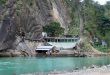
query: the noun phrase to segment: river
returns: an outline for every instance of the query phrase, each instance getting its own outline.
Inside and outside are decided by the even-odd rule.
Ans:
[[[85,66],[88,67],[92,65],[96,65],[100,66],[102,65],[106,65],[110,64],[110,56],[104,56],[100,57],[6,57],[0,58],[0,75],[11,75],[15,74],[18,75],[26,73],[44,72],[46,72],[54,70],[61,70],[72,69],[77,67],[81,68]]]

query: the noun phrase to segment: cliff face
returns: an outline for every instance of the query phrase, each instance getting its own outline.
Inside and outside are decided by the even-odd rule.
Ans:
[[[0,29],[0,50],[7,49],[7,48],[11,48],[12,46],[12,44],[16,38],[15,37],[15,31],[14,33],[15,29],[15,22],[14,13],[13,6],[15,1],[10,0],[10,1],[7,2],[6,6],[6,10],[1,11],[0,15],[0,19],[2,19]]]
[[[64,0],[53,0],[52,5],[53,7],[52,12],[53,18],[56,22],[57,20],[65,30],[65,34],[68,33],[68,27],[70,22],[70,18],[69,18],[67,5],[66,5]]]
[[[65,33],[67,28],[68,30],[69,20],[70,20],[68,15],[66,14],[68,14],[67,11],[68,13],[67,7],[64,1],[65,0],[36,0],[36,4],[38,8],[38,10],[40,14],[41,22],[39,22],[43,25],[46,25],[47,24],[51,21],[56,21],[60,23],[63,28],[65,28]]]
[[[16,39],[16,37],[20,35],[21,36],[23,35],[27,39],[35,40],[42,39],[42,34],[41,36],[42,30],[42,26],[46,25],[47,24],[52,21],[56,21],[60,23],[63,28],[65,28],[65,33],[67,33],[69,22],[69,16],[67,14],[67,8],[65,2],[64,4],[64,0],[9,0],[6,2],[6,6],[4,10],[0,9],[1,10],[0,13],[1,26],[0,33],[0,48],[1,46],[0,50],[12,47],[14,42]],[[5,44],[5,48],[4,46]]]

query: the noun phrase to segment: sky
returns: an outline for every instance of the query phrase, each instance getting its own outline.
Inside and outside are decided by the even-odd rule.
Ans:
[[[106,4],[107,1],[110,1],[110,0],[95,0],[93,1],[97,1],[102,5]]]

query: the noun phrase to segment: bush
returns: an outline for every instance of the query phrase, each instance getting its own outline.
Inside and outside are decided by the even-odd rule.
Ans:
[[[60,23],[54,22],[52,22],[47,25],[43,27],[43,31],[46,32],[47,32],[48,36],[53,36],[51,37],[62,35],[64,32],[64,28],[60,27]]]
[[[0,5],[4,5],[6,2],[6,0],[0,0]]]

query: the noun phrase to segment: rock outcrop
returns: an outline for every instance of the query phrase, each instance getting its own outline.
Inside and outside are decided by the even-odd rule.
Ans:
[[[20,35],[22,40],[22,38],[25,40],[41,40],[42,38],[42,26],[44,26],[50,22],[52,21],[56,21],[60,23],[63,28],[65,28],[65,33],[67,33],[69,22],[69,16],[67,14],[66,4],[65,4],[64,0],[8,0],[8,1],[6,0],[6,4],[5,7],[0,8],[0,50],[13,49],[18,49],[18,47],[14,48],[17,39]],[[29,46],[29,42],[25,42],[27,46]],[[25,49],[26,49],[25,45],[24,48]]]
[[[13,13],[14,15],[14,8],[13,10],[14,2],[16,1],[12,0],[9,0],[6,5],[6,9],[4,14],[5,14],[3,19],[2,22],[0,30],[0,50],[4,50],[5,49],[13,47],[12,46],[13,41],[14,43],[15,37],[15,23],[14,18],[15,20]]]

